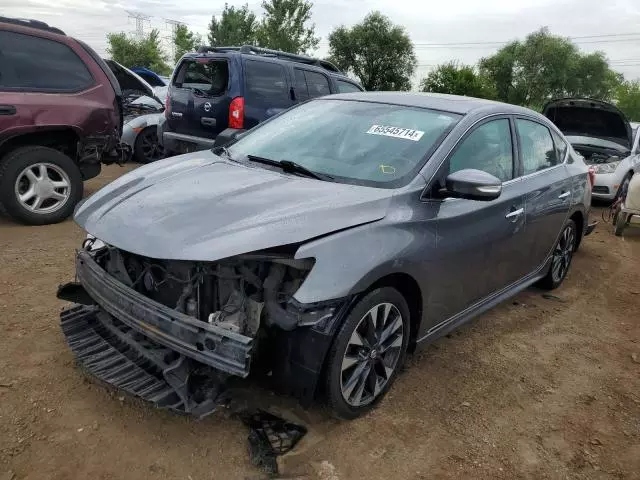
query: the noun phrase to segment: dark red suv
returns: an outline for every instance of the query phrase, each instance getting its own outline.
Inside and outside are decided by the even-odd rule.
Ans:
[[[83,181],[95,177],[101,171],[101,164],[125,161],[129,153],[120,143],[123,98],[118,80],[106,63],[87,45],[42,22],[0,17],[0,210],[19,221],[33,225],[59,222],[71,215],[83,192]]]

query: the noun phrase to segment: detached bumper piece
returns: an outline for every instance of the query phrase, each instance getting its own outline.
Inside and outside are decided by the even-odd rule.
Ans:
[[[74,306],[61,312],[61,328],[72,351],[81,367],[89,373],[104,382],[153,403],[158,407],[202,417],[212,413],[224,398],[223,383],[198,382],[202,387],[197,391],[190,387],[190,378],[198,369],[189,359],[157,344],[119,322],[95,306]]]

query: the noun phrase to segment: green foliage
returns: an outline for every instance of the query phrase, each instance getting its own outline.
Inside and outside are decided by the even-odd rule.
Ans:
[[[617,105],[631,121],[640,121],[640,83],[639,79],[634,81],[624,81],[617,88],[615,96]]]
[[[546,27],[526,36],[525,42],[514,41],[502,48],[495,55],[480,60],[480,73],[493,87],[499,100],[511,103],[529,106],[538,110],[550,99],[569,96],[580,96],[607,100],[611,99],[620,80],[620,76],[610,69],[603,53],[582,54],[574,44],[567,38],[551,35]]]
[[[495,93],[490,87],[484,78],[477,74],[471,66],[464,65],[460,65],[454,62],[450,62],[445,64],[440,65],[429,73],[420,83],[420,90],[426,92],[442,93],[475,97],[482,98],[495,98]]]
[[[213,15],[209,27],[208,39],[210,46],[241,46],[247,44],[255,44],[255,38],[257,26],[256,15],[250,11],[247,4],[237,8],[226,4],[219,20]]]
[[[202,43],[201,35],[195,34],[188,29],[186,25],[179,24],[176,28],[173,40],[175,48],[174,61],[176,62],[186,53],[195,51]]]
[[[345,72],[353,73],[360,81],[366,90],[409,90],[411,86],[411,79],[417,63],[412,42],[403,27],[394,24],[385,16],[378,12],[373,12],[366,16],[362,22],[350,28],[342,26],[337,28],[329,35],[330,55],[330,60]]]
[[[313,4],[307,0],[264,0],[261,5],[265,12],[256,32],[257,44],[263,47],[299,54],[303,54],[310,50],[315,49],[319,42],[319,38],[315,36],[315,24],[308,25],[311,18],[311,11]]]
[[[139,39],[129,36],[124,33],[112,33],[107,35],[109,45],[107,50],[113,60],[129,68],[136,66],[146,67],[162,75],[166,75],[170,73],[172,69],[166,64],[167,57],[162,50],[160,42],[160,35],[158,29],[154,29],[144,37]]]

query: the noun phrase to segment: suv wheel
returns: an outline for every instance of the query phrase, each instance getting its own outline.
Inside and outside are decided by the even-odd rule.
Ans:
[[[54,149],[40,146],[20,147],[7,154],[0,162],[0,207],[14,219],[30,225],[40,225],[60,222],[71,215],[77,202],[81,199],[83,191],[83,183],[80,170],[71,158]]]
[[[568,220],[565,224],[558,240],[554,248],[552,255],[551,265],[547,274],[539,283],[539,286],[545,289],[551,290],[559,287],[567,275],[577,243],[577,228],[574,220]]]
[[[151,127],[147,127],[139,133],[135,141],[134,148],[134,155],[137,162],[144,164],[150,163],[163,158],[163,149],[158,140],[156,125]]]
[[[352,419],[361,415],[373,407],[385,394],[391,386],[403,364],[409,339],[409,309],[403,296],[394,288],[386,287],[371,292],[356,304],[343,323],[337,334],[327,360],[326,390],[330,407],[339,418]]]

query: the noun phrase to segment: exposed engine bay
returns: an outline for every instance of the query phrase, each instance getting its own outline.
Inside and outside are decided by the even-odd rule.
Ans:
[[[255,337],[261,325],[268,327],[275,325],[284,330],[291,330],[297,326],[299,318],[285,308],[287,303],[300,286],[313,265],[313,259],[295,260],[284,255],[273,253],[243,255],[213,263],[202,263],[152,259],[136,255],[112,247],[104,246],[94,251],[94,259],[108,273],[122,283],[147,297],[181,313],[238,334]],[[94,240],[88,239],[84,247],[91,249]]]
[[[573,145],[574,150],[582,156],[583,156],[584,160],[587,165],[592,165],[603,164],[620,161],[624,158],[629,155],[629,153],[623,154],[616,150],[604,148],[578,145]]]

